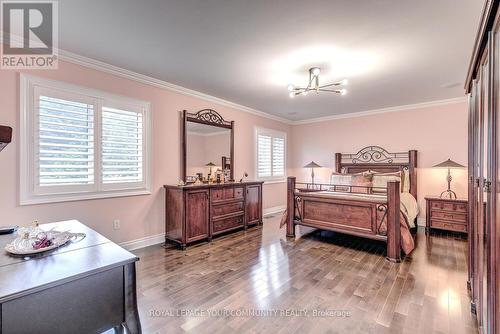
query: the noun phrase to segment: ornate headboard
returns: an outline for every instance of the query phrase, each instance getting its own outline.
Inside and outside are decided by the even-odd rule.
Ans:
[[[409,192],[417,199],[417,150],[412,150],[405,152],[391,153],[379,146],[368,146],[353,154],[335,153],[335,172],[353,173],[362,172],[368,170],[374,170],[382,172],[408,171],[410,183]]]

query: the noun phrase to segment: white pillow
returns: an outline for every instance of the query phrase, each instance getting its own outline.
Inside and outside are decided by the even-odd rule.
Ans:
[[[331,175],[330,184],[338,186],[339,185],[344,186],[350,186],[351,184],[352,179],[352,175],[350,174],[332,173]],[[331,187],[331,190],[338,191],[349,191],[349,187]]]
[[[379,173],[375,172],[373,175],[373,181],[372,179],[373,187],[373,192],[376,193],[386,193],[387,191],[387,183],[391,181],[399,181],[400,183],[400,191],[403,191],[404,187],[404,184],[401,179],[401,172],[397,172]]]

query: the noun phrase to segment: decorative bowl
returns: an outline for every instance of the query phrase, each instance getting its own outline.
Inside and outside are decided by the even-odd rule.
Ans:
[[[30,228],[24,229],[18,233],[18,237],[5,246],[5,250],[11,254],[20,255],[26,255],[39,253],[55,249],[66,244],[67,243],[72,240],[76,241],[85,238],[85,233],[72,233],[68,231],[58,231],[52,230],[48,231],[44,231],[37,227],[35,228]],[[40,247],[37,244],[47,245]]]

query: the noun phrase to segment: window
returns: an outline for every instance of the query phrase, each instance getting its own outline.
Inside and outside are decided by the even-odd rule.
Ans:
[[[68,201],[73,200],[150,194],[149,154],[150,150],[150,108],[149,103],[109,94],[85,88],[26,75],[21,75],[21,151],[20,200],[21,204],[29,204]]]
[[[256,128],[256,170],[257,178],[263,180],[284,180],[285,176],[286,162],[286,135],[285,133],[273,130],[261,128]]]

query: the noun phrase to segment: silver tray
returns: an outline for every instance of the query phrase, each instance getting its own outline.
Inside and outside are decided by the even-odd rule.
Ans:
[[[85,233],[72,233],[68,231],[61,232],[59,231],[51,230],[49,231],[39,231],[38,234],[42,232],[45,236],[53,242],[50,246],[37,249],[33,248],[33,243],[38,240],[31,234],[24,232],[24,235],[20,235],[10,243],[5,246],[5,250],[9,253],[17,255],[27,255],[40,253],[52,250],[62,246],[71,241],[77,241],[85,238]]]

